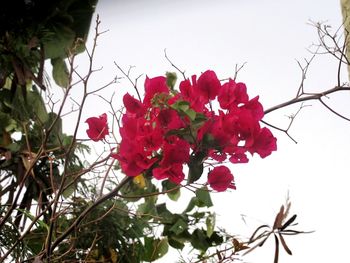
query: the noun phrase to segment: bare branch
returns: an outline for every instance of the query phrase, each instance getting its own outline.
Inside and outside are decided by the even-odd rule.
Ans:
[[[166,59],[171,65],[173,67],[182,74],[184,81],[186,78],[185,71],[180,70],[168,57],[166,51],[166,49],[164,49],[164,54]]]

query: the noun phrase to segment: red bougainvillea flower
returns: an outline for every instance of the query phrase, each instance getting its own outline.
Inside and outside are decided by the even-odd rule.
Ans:
[[[256,138],[250,150],[252,154],[255,152],[259,154],[261,158],[264,158],[270,155],[272,152],[277,150],[277,142],[276,144],[277,139],[273,136],[271,132],[268,128],[264,127],[265,128],[262,128],[259,134]]]
[[[197,84],[197,88],[199,95],[203,97],[206,101],[206,102],[210,100],[214,100],[219,93],[221,86],[220,82],[216,75],[214,71],[210,70],[206,70],[198,79]]]
[[[221,192],[227,190],[228,188],[235,189],[236,189],[235,185],[234,184],[234,178],[232,174],[229,169],[225,166],[218,166],[213,169],[213,170],[209,172],[208,177],[208,183],[212,189],[217,190],[215,191]]]
[[[261,104],[258,100],[259,100],[259,96],[257,96],[249,101],[243,106],[240,108],[245,109],[246,109],[250,111],[252,115],[255,120],[259,121],[263,118],[264,114],[263,108]]]
[[[205,110],[205,105],[207,101],[206,101],[200,96],[198,96],[197,89],[196,91],[194,87],[197,85],[196,75],[193,75],[191,79],[192,81],[192,85],[190,80],[188,79],[182,81],[179,85],[180,92],[182,99],[189,102],[191,106],[191,108],[197,112],[204,112]]]
[[[134,114],[138,117],[142,116],[145,114],[146,110],[143,104],[138,100],[133,97],[128,93],[126,93],[123,97],[123,103],[128,113]]]
[[[185,163],[189,161],[190,157],[189,153],[190,149],[190,145],[187,141],[183,140],[177,138],[173,143],[165,143],[163,149],[163,158],[161,162],[160,161],[160,165],[165,166],[169,166],[175,163]]]
[[[106,112],[98,117],[92,117],[88,118],[85,122],[87,123],[89,127],[86,131],[89,138],[94,141],[99,141],[104,139],[107,134],[108,136],[108,130],[107,117]]]
[[[161,167],[153,169],[153,175],[156,179],[160,180],[164,179],[168,179],[174,183],[179,184],[182,182],[185,176],[183,172],[183,165],[179,163],[175,163],[175,164],[169,166],[164,168],[165,167]]]
[[[145,84],[144,83],[145,91],[145,96],[143,102],[144,105],[148,107],[149,106],[151,105],[152,100],[156,94],[164,93],[167,94],[169,93],[169,89],[166,84],[166,78],[162,76],[158,76],[160,77],[150,78],[146,77]]]
[[[148,153],[143,151],[142,145],[141,145],[135,140],[123,139],[119,146],[119,150],[118,153],[111,155],[119,161],[123,172],[127,175],[132,177],[137,175],[150,168],[158,159],[156,158],[149,158]]]
[[[173,129],[179,129],[185,127],[185,123],[184,122],[180,117],[176,111],[172,109],[165,109],[160,111],[157,117],[157,123],[158,123],[160,127],[164,129],[164,132],[166,132]]]
[[[118,160],[122,171],[128,176],[136,176],[147,171],[152,173],[153,177],[159,180],[168,179],[173,182],[179,184],[186,178],[183,169],[183,165],[201,165],[205,162],[214,166],[219,165],[211,170],[208,175],[208,183],[212,189],[220,192],[229,189],[235,189],[234,178],[228,167],[219,164],[228,159],[232,163],[245,163],[249,162],[248,155],[256,153],[263,158],[269,155],[276,150],[276,139],[268,128],[261,128],[260,121],[265,115],[258,96],[250,100],[245,83],[236,83],[232,78],[222,84],[213,70],[207,70],[198,77],[194,75],[179,84],[179,90],[171,89],[167,86],[167,79],[162,76],[151,78],[146,77],[144,86],[145,92],[143,100],[138,100],[127,93],[123,98],[123,103],[126,111],[122,118],[121,125],[119,132],[122,139],[118,147],[118,151],[110,156]],[[86,120],[89,125],[88,134],[90,138],[97,141],[103,139],[108,133],[106,114]]]

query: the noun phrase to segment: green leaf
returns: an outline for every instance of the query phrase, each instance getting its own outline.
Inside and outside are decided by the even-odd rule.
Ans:
[[[69,177],[65,177],[67,178],[66,182],[66,186],[67,185],[70,184],[67,188],[62,192],[62,196],[65,198],[67,198],[71,196],[74,192],[76,189],[76,185],[77,184],[72,183],[75,180],[73,179],[75,178]],[[72,184],[71,183],[70,185],[71,182]]]
[[[64,60],[65,59],[58,57],[60,58],[57,58],[51,59],[52,69],[52,74],[54,81],[55,79],[56,84],[63,88],[67,88],[69,84],[69,74],[68,69]]]
[[[171,109],[172,108],[175,110],[185,112],[189,109],[190,109],[190,103],[186,101],[178,100],[180,101],[178,101],[171,105]]]
[[[145,202],[139,205],[137,210],[137,214],[140,216],[147,218],[151,218],[155,216],[158,216],[157,211],[155,204],[156,199],[155,199],[151,197],[147,197],[149,198],[145,198]]]
[[[167,195],[171,200],[176,201],[178,200],[181,194],[180,187],[176,184],[168,180],[164,180],[163,182],[162,180],[162,187],[163,187],[162,191],[164,192],[168,191],[167,194]],[[173,190],[171,191],[168,190]]]
[[[205,252],[210,246],[206,239],[207,238],[206,235],[202,229],[196,229],[193,233],[192,235],[191,244],[194,248],[199,250],[203,252]]]
[[[156,206],[156,210],[158,215],[161,219],[161,222],[165,224],[169,224],[173,223],[175,219],[174,218],[174,214],[170,212],[167,208],[165,203],[161,203],[163,204],[159,204]]]
[[[1,110],[0,113],[0,131],[1,131],[5,130],[10,123],[11,118],[9,114],[3,113]]]
[[[18,131],[19,130],[18,125],[18,124],[14,119],[10,119],[8,124],[5,129],[8,133],[9,132],[16,130]]]
[[[114,204],[116,208],[115,210],[118,215],[122,216],[127,217],[129,218],[130,214],[128,212],[129,210],[126,204],[126,203],[121,200],[116,200],[115,199]]]
[[[15,209],[21,212],[27,217],[31,220],[33,221],[36,220],[36,223],[42,228],[47,230],[47,231],[49,230],[49,226],[42,220],[36,219],[36,217],[30,213],[30,211],[25,210],[27,209],[21,209],[17,208],[19,209]]]
[[[21,148],[21,145],[17,143],[13,143],[9,144],[6,148],[9,150],[14,153],[14,152],[18,152]]]
[[[196,111],[192,110],[193,109],[189,109],[185,111],[185,114],[189,117],[191,121],[194,121],[196,117],[196,113],[197,115]]]
[[[173,90],[177,80],[177,76],[175,72],[166,72],[166,82],[167,86],[171,88],[171,90]]]
[[[189,166],[189,171],[188,182],[191,183],[192,183],[198,180],[201,176],[203,172],[204,167],[203,163],[191,163],[190,161]]]
[[[55,24],[57,25],[53,25],[50,29],[54,32],[44,41],[45,57],[48,58],[62,58],[67,57],[68,52],[69,50],[72,46],[74,42],[75,36],[75,32],[70,28],[64,25],[60,24]]]
[[[51,131],[50,131],[48,143],[53,145],[56,146],[60,145],[61,142],[63,137],[62,126],[62,120],[61,116],[57,118],[57,113],[51,112],[48,115],[48,119],[44,125],[46,130],[50,129],[51,127]],[[54,123],[54,120],[55,121],[57,122]],[[52,127],[53,122],[54,124]]]
[[[196,191],[196,197],[198,198],[199,202],[205,206],[209,207],[213,206],[213,204],[210,196],[210,192],[209,192],[207,187],[202,187],[204,188],[198,189]]]
[[[156,239],[149,237],[145,237],[144,239],[145,243],[144,248],[145,246],[145,253],[143,256],[143,260],[149,262],[155,261],[156,260],[162,257],[168,252],[168,248],[169,246],[167,238],[160,239]]]
[[[183,213],[187,213],[193,210],[193,209],[198,203],[198,201],[197,197],[192,197],[189,203],[188,204],[187,208],[185,209]]]
[[[205,216],[207,213],[205,212],[199,212],[197,211],[192,214],[190,216],[196,219],[196,222],[199,222],[199,220],[202,220]]]
[[[31,116],[31,118],[35,118],[35,117],[39,118],[40,122],[43,123],[47,121],[48,119],[48,114],[46,108],[45,103],[41,95],[35,85],[32,87],[32,91],[27,93],[27,100],[26,107]]]
[[[23,240],[26,245],[34,255],[39,254],[43,247],[44,247],[46,238],[47,238],[47,231],[45,228],[39,227],[34,230],[30,232],[25,235]]]
[[[176,234],[177,235],[178,235],[188,228],[188,226],[186,222],[181,218],[179,218],[176,222],[169,230],[170,231]]]
[[[197,112],[196,117],[192,124],[194,124],[200,127],[202,125],[203,125],[208,118],[203,114],[202,113],[198,113]]]
[[[216,231],[214,231],[210,238],[207,238],[207,240],[211,245],[212,246],[216,246],[222,244],[224,242],[224,238],[220,235],[219,235],[220,233]]]
[[[71,27],[79,38],[81,38],[86,39],[89,31],[91,22],[92,16],[95,10],[96,5],[98,1],[99,0],[75,0],[69,7],[68,12],[71,16],[73,19],[73,23]]]
[[[190,157],[190,161],[188,165],[189,167],[189,171],[188,182],[191,183],[192,183],[198,180],[201,176],[203,172],[204,165],[203,164],[203,157],[204,159],[206,154],[204,152],[200,152]]]
[[[184,247],[185,246],[184,241],[180,240],[182,239],[177,239],[176,236],[172,236],[168,237],[168,242],[170,246],[176,249],[178,249],[182,250]]]
[[[203,147],[205,147],[207,149],[212,148],[216,148],[214,147],[218,144],[216,144],[214,136],[208,133],[206,133],[203,137],[202,141]]]
[[[139,200],[146,194],[158,192],[158,190],[152,182],[152,178],[149,176],[145,176],[145,180],[146,186],[145,188],[141,188],[137,185],[131,181],[131,182],[123,186],[120,191],[123,195],[125,199],[131,202],[135,202]],[[151,197],[147,198],[150,199],[150,198]],[[157,197],[152,198],[153,199]]]
[[[211,237],[214,231],[216,219],[216,217],[215,213],[210,213],[206,219],[206,225],[207,229],[206,233],[209,238]]]

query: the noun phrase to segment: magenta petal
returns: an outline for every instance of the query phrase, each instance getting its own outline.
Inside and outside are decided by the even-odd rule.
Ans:
[[[107,117],[106,112],[98,117],[92,117],[88,118],[85,122],[87,123],[89,127],[86,131],[89,138],[94,141],[99,141],[105,138],[105,136],[109,134],[108,130]]]
[[[209,172],[208,177],[208,183],[210,187],[219,192],[227,190],[227,188],[230,188],[235,189],[234,184],[233,185],[234,178],[232,174],[229,169],[225,166],[218,166],[213,169],[213,170]]]

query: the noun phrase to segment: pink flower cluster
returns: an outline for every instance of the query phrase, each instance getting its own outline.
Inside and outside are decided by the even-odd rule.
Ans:
[[[197,165],[203,167],[203,163],[207,163],[213,167],[208,174],[208,183],[214,190],[224,191],[228,188],[235,188],[233,175],[227,167],[222,165],[215,166],[227,160],[233,163],[244,163],[248,162],[247,152],[252,155],[257,152],[263,159],[277,149],[276,140],[268,128],[261,128],[259,122],[264,114],[262,106],[257,97],[249,99],[245,84],[236,82],[231,79],[221,84],[214,71],[209,70],[200,75],[198,79],[195,75],[181,82],[178,91],[168,88],[166,77],[145,78],[145,93],[143,101],[137,100],[128,93],[124,95],[123,100],[126,111],[122,118],[122,126],[119,131],[122,138],[117,153],[112,155],[119,161],[123,172],[129,176],[136,176],[147,171],[151,172],[156,179],[168,179],[177,184],[181,183],[185,178],[183,167],[186,163],[190,168]],[[195,181],[202,175],[198,174]],[[93,139],[97,136],[89,138]]]

